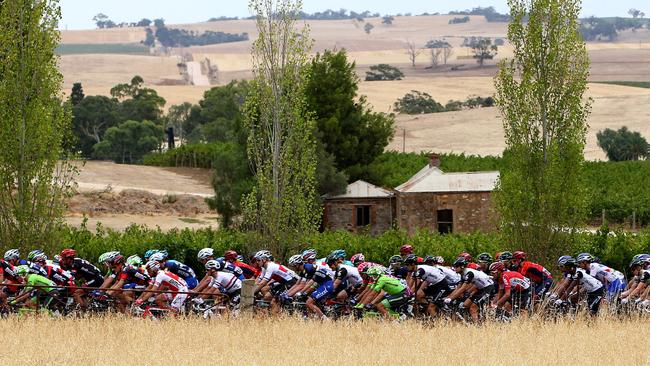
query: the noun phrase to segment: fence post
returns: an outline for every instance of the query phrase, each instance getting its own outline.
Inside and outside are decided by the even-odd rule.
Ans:
[[[606,219],[606,210],[604,209],[602,209],[602,224],[604,224]]]
[[[632,220],[632,230],[636,230],[636,210],[633,211]]]
[[[242,310],[250,309],[254,304],[254,292],[256,285],[254,279],[247,279],[242,281],[241,302],[241,306]]]

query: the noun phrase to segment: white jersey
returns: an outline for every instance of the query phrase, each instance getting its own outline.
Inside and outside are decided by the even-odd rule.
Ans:
[[[424,265],[418,265],[416,272],[417,278],[427,282],[432,285],[442,282],[446,277],[444,272],[439,268],[434,266]]]
[[[335,278],[346,282],[348,287],[356,286],[358,284],[362,283],[363,281],[359,273],[358,269],[352,266],[347,265],[343,264],[339,264],[337,272],[336,270]]]
[[[589,274],[593,277],[606,284],[612,283],[617,280],[624,280],[624,275],[620,272],[602,264],[598,263],[591,263],[590,266]]]
[[[161,289],[168,289],[174,292],[187,292],[188,290],[186,282],[176,274],[162,270],[159,270],[154,280],[154,286],[155,286]]]
[[[461,275],[459,274],[451,268],[445,266],[437,265],[436,267],[438,268],[443,272],[448,283],[451,286],[457,285],[461,280]]]
[[[268,281],[273,280],[276,282],[281,283],[289,282],[300,277],[293,271],[285,267],[274,262],[268,262],[260,279]]]
[[[588,273],[581,268],[576,269],[576,273],[570,276],[571,279],[579,281],[579,285],[587,292],[590,293],[598,290],[603,287],[603,283],[597,279],[588,274]]]
[[[463,269],[463,282],[474,284],[478,290],[482,289],[486,287],[495,284],[492,278],[486,274],[484,272],[468,268]]]
[[[315,265],[317,269],[317,271],[320,270],[326,272],[329,277],[333,279],[335,276],[335,271],[332,270],[328,265],[320,263],[315,263]]]
[[[242,288],[242,282],[238,277],[231,273],[223,272],[219,271],[213,278],[210,284],[211,288],[212,287],[218,288],[223,291],[227,294],[229,294]]]

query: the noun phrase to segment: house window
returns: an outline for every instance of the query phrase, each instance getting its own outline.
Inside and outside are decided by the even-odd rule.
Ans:
[[[453,210],[437,210],[437,221],[438,229],[439,233],[444,234],[453,233]]]
[[[370,225],[370,206],[356,206],[356,226],[358,227],[362,227]]]

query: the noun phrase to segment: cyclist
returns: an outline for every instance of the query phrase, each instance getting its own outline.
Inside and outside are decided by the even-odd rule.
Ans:
[[[0,260],[0,284],[4,284],[0,290],[0,306],[5,307],[7,303],[7,297],[14,296],[21,290],[17,285],[23,283],[23,279],[16,272],[16,267],[20,259],[20,252],[16,249],[11,249],[5,252],[3,260]]]
[[[222,294],[228,295],[230,309],[236,313],[238,311],[241,300],[241,295],[242,281],[236,276],[234,274],[221,271],[223,264],[215,260],[206,261],[205,267],[207,274],[212,280],[210,286],[213,290],[215,296]]]
[[[116,297],[118,301],[117,303],[119,310],[126,312],[126,307],[134,302],[136,296],[149,286],[151,278],[146,272],[139,268],[126,264],[126,259],[120,254],[115,257],[110,263],[112,271],[113,282],[110,288],[107,292],[110,296]]]
[[[335,296],[338,301],[344,301],[358,292],[363,283],[363,281],[357,268],[346,264],[340,263],[340,261],[334,258],[330,258],[327,263],[330,269],[335,273],[333,277],[334,277],[333,287]]]
[[[512,255],[509,268],[514,271],[517,271],[529,279],[530,279],[534,287],[534,293],[533,295],[535,299],[541,299],[550,289],[553,284],[553,279],[551,273],[547,269],[540,265],[526,260],[526,253],[522,251],[515,251]]]
[[[145,267],[149,276],[154,279],[152,282],[139,297],[135,302],[138,306],[148,301],[151,297],[155,297],[155,301],[158,306],[171,309],[179,314],[188,295],[188,288],[186,282],[178,275],[169,271],[161,270],[161,263],[152,259],[155,255],[154,253],[146,264]],[[168,291],[163,293],[156,293],[151,291],[159,291]]]
[[[490,272],[489,268],[492,263],[493,263],[493,259],[491,255],[488,253],[482,253],[478,255],[477,260],[479,268],[479,270],[483,271],[484,273],[489,274]]]
[[[394,277],[401,279],[406,279],[407,275],[408,275],[408,271],[404,265],[403,267],[403,257],[397,255],[393,255],[389,260],[389,274]]]
[[[514,314],[513,308],[517,308],[526,316],[531,303],[531,281],[520,273],[515,271],[510,271],[506,269],[503,262],[493,262],[489,268],[490,272],[497,283],[499,288],[498,293],[493,303],[497,309],[504,309],[509,313]]]
[[[453,269],[444,265],[444,257],[438,256],[434,258],[435,267],[439,268],[444,274],[448,285],[453,291],[462,280],[462,276]]]
[[[625,291],[626,285],[625,276],[620,272],[600,263],[596,263],[594,257],[588,253],[581,253],[576,258],[579,267],[600,281],[606,286],[607,294],[606,298],[610,302],[617,297],[621,292]]]
[[[334,280],[333,282],[334,273],[330,267],[311,264],[305,264],[303,267],[305,271],[307,282],[301,293],[298,293],[297,297],[301,297],[302,294],[309,295],[306,301],[306,306],[309,311],[321,319],[327,319],[320,307],[324,302],[334,296]],[[327,260],[333,263],[337,263],[339,259],[331,258]]]
[[[624,304],[628,303],[630,300],[634,300],[638,303],[647,300],[647,296],[648,288],[650,288],[650,269],[647,268],[647,264],[650,263],[650,259],[647,261],[642,257],[635,256],[630,263],[630,272],[634,277],[630,282],[627,290],[621,294],[622,302]]]
[[[160,253],[156,253],[151,256],[149,261],[155,261],[159,263],[163,269],[174,274],[178,276],[184,280],[188,289],[195,289],[198,285],[198,281],[195,273],[193,269],[186,265],[178,261],[174,260],[166,260]]]
[[[589,311],[593,315],[597,315],[600,305],[605,293],[605,286],[597,279],[588,274],[586,271],[578,267],[575,259],[571,257],[564,260],[562,265],[562,269],[565,275],[569,280],[567,285],[555,294],[560,298],[556,301],[563,301],[571,298],[574,293],[577,294],[576,288],[582,288],[587,294],[587,303]]]
[[[37,274],[42,276],[46,278],[48,274],[46,269],[40,264],[35,262],[35,259],[37,259],[41,262],[47,262],[47,257],[42,250],[32,250],[28,255],[27,264],[29,268],[30,273]]]
[[[53,281],[56,285],[62,287],[58,289],[61,298],[67,298],[75,286],[74,282],[74,278],[70,272],[62,269],[58,266],[52,264],[48,264],[46,255],[42,252],[32,256],[31,263],[40,267],[44,273],[45,277]]]
[[[245,279],[253,279],[257,278],[260,274],[259,269],[255,268],[255,267],[245,263],[238,258],[240,257],[237,252],[232,250],[229,250],[224,253],[224,257],[225,261],[234,265],[240,269]]]
[[[406,305],[408,301],[407,287],[400,281],[396,278],[387,275],[378,267],[372,267],[367,270],[367,275],[373,279],[374,283],[368,286],[374,295],[368,300],[357,304],[357,307],[363,307],[370,308],[374,307],[386,318],[390,317],[389,310],[396,310],[400,307]]]
[[[446,279],[445,274],[441,269],[435,266],[425,265],[418,265],[417,258],[415,255],[408,255],[404,261],[410,273],[409,284],[415,293],[417,302],[425,303],[426,298],[430,299],[427,309],[428,314],[432,317],[436,316],[438,309],[442,304],[442,299],[453,291],[449,286]]]
[[[465,257],[459,257],[453,264],[453,268],[457,273],[462,274],[462,285],[456,288],[448,297],[444,299],[444,303],[448,305],[454,300],[458,299],[468,293],[469,297],[461,303],[461,308],[468,308],[470,314],[474,321],[479,321],[479,311],[482,306],[489,301],[489,297],[494,289],[494,283],[491,277],[479,270],[468,268],[469,263]]]
[[[269,251],[262,250],[257,252],[254,257],[255,260],[262,270],[262,274],[256,287],[254,293],[257,294],[262,293],[264,298],[268,301],[271,301],[271,307],[276,313],[278,309],[277,304],[277,297],[285,292],[296,284],[298,277],[295,272],[287,268],[272,261]],[[266,289],[268,285],[268,291]]]
[[[73,249],[64,249],[60,254],[61,258],[60,263],[61,268],[69,272],[73,275],[75,282],[79,281],[78,286],[81,282],[81,288],[71,289],[73,298],[74,298],[76,303],[85,308],[87,304],[83,297],[88,293],[96,288],[99,288],[103,285],[104,281],[101,270],[89,262],[81,258],[77,258],[77,252]],[[84,288],[93,288],[89,290]]]
[[[25,286],[20,295],[10,302],[11,305],[19,304],[24,302],[28,308],[37,308],[40,303],[45,309],[53,310],[62,305],[56,285],[52,280],[38,274],[31,273],[27,265],[22,265],[17,267],[16,268],[16,274],[24,279]]]

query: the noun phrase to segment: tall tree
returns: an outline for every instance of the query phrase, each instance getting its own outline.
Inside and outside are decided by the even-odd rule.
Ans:
[[[252,54],[254,62],[254,80],[246,105],[246,121],[249,131],[248,155],[255,171],[255,186],[246,199],[245,217],[248,224],[263,235],[264,239],[277,254],[286,255],[292,244],[297,244],[298,237],[316,230],[321,215],[317,204],[315,186],[316,163],[314,134],[315,124],[306,108],[304,90],[308,57],[312,42],[305,26],[299,30],[297,22],[302,3],[298,0],[251,0],[249,5],[256,18],[259,37],[254,43]]]
[[[106,131],[120,122],[119,115],[120,104],[115,100],[104,96],[89,96],[73,107],[73,129],[76,139],[76,149],[84,157],[88,158],[92,156],[94,144],[101,142]]]
[[[483,67],[486,60],[490,60],[494,58],[497,54],[498,48],[495,44],[492,44],[492,40],[488,38],[481,38],[476,41],[472,46],[472,50],[475,58],[481,67]]]
[[[405,49],[413,68],[417,67],[416,66],[416,61],[417,57],[421,54],[423,50],[417,46],[414,42],[407,41],[406,44]]]
[[[590,110],[590,101],[583,100],[587,84],[589,60],[585,44],[579,33],[580,0],[509,0],[511,19],[508,36],[514,50],[514,58],[501,62],[499,71],[495,79],[497,104],[502,116],[506,142],[506,148],[496,200],[504,236],[512,245],[534,253],[536,257],[547,261],[562,248],[567,237],[565,233],[574,233],[584,220],[585,194],[582,178],[583,154],[586,132],[586,120]]]
[[[0,3],[0,238],[2,244],[24,248],[37,243],[44,246],[53,243],[56,229],[62,222],[65,195],[69,194],[74,170],[67,162],[63,145],[69,133],[71,119],[68,103],[62,103],[63,96],[61,92],[62,76],[59,71],[55,51],[59,41],[58,22],[61,15],[58,1],[5,0]]]
[[[74,83],[71,91],[70,100],[73,106],[77,105],[83,100],[85,96],[83,90],[82,84],[80,83]]]

